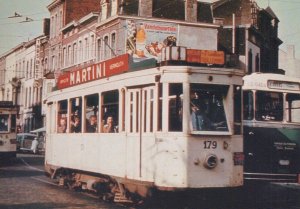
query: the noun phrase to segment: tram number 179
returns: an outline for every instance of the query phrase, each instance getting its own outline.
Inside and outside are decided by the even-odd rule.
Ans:
[[[204,141],[204,149],[216,149],[217,147],[217,141],[213,141],[207,140],[208,141]]]

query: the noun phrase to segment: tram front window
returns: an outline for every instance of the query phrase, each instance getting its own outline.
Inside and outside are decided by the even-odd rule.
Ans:
[[[190,90],[190,97],[191,95],[190,104],[191,126],[193,131],[228,131],[228,127],[224,108],[223,99],[226,95],[228,91],[228,86],[221,86],[197,84],[192,84]]]
[[[256,94],[256,120],[261,121],[282,121],[283,119],[283,95],[282,93],[274,92],[269,92],[257,91]]]
[[[1,114],[0,117],[0,131],[4,131],[7,132],[8,130],[8,121],[9,115],[5,114]]]
[[[286,95],[286,101],[287,121],[290,122],[294,122],[299,123],[300,121],[300,94],[291,94],[291,93]]]

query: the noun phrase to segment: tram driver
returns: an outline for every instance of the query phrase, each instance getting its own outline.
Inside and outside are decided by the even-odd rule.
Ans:
[[[191,95],[191,117],[192,127],[194,131],[204,131],[217,130],[215,129],[219,126],[224,126],[224,123],[226,122],[221,122],[217,123],[213,122],[208,116],[206,110],[206,105],[203,100],[201,100],[197,92],[192,92]]]

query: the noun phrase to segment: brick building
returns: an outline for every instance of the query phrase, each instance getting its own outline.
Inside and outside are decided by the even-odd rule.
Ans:
[[[227,0],[220,0],[213,4],[214,21],[224,26],[220,31],[219,36],[219,43],[220,49],[239,55],[240,67],[246,70],[248,74],[255,72],[264,72],[283,73],[278,67],[278,53],[279,47],[282,42],[278,37],[278,26],[279,20],[270,7],[263,9],[259,8],[257,4],[254,0],[235,0],[231,1]]]

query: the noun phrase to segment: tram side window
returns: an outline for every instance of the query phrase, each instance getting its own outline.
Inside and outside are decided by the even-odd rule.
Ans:
[[[191,117],[192,131],[228,131],[228,127],[226,117],[223,101],[226,96],[228,92],[228,86],[205,85],[203,84],[191,84],[190,93],[191,97],[190,104]]]
[[[11,127],[10,125],[11,128],[11,132],[16,132],[16,115],[11,115]]]
[[[68,108],[68,104],[67,100],[62,100],[64,101],[59,101],[58,104],[58,111],[57,132],[60,133],[66,133],[67,131],[67,120]]]
[[[7,114],[1,114],[0,117],[0,131],[4,131],[7,132],[8,130],[8,121],[9,115]]]
[[[283,94],[281,93],[273,92],[269,92],[257,91],[256,94],[256,119],[260,121],[282,121],[283,119]]]
[[[182,101],[183,87],[181,83],[172,83],[170,84],[169,85],[169,131],[174,131],[178,132],[182,131]]]
[[[82,110],[82,99],[81,97],[77,97],[70,100],[71,107],[70,124],[70,132],[73,133],[80,133],[82,129],[81,130],[82,124],[82,120],[81,116]]]
[[[119,91],[117,90],[112,90],[114,91],[110,91],[102,93],[102,104],[101,108],[102,114],[102,128],[101,132],[106,133],[117,133],[118,131],[119,110]]]
[[[286,95],[286,100],[287,120],[289,122],[295,122],[299,123],[300,121],[300,94],[291,94],[291,93]]]
[[[97,94],[93,94],[95,95],[90,95],[85,97],[85,103],[86,101],[85,109],[85,113],[86,127],[85,131],[88,133],[93,133],[98,132],[98,111],[99,99],[99,95]]]
[[[244,119],[247,120],[253,120],[254,105],[253,104],[253,92],[251,91],[244,91],[243,94],[243,107],[244,105],[243,111]]]

